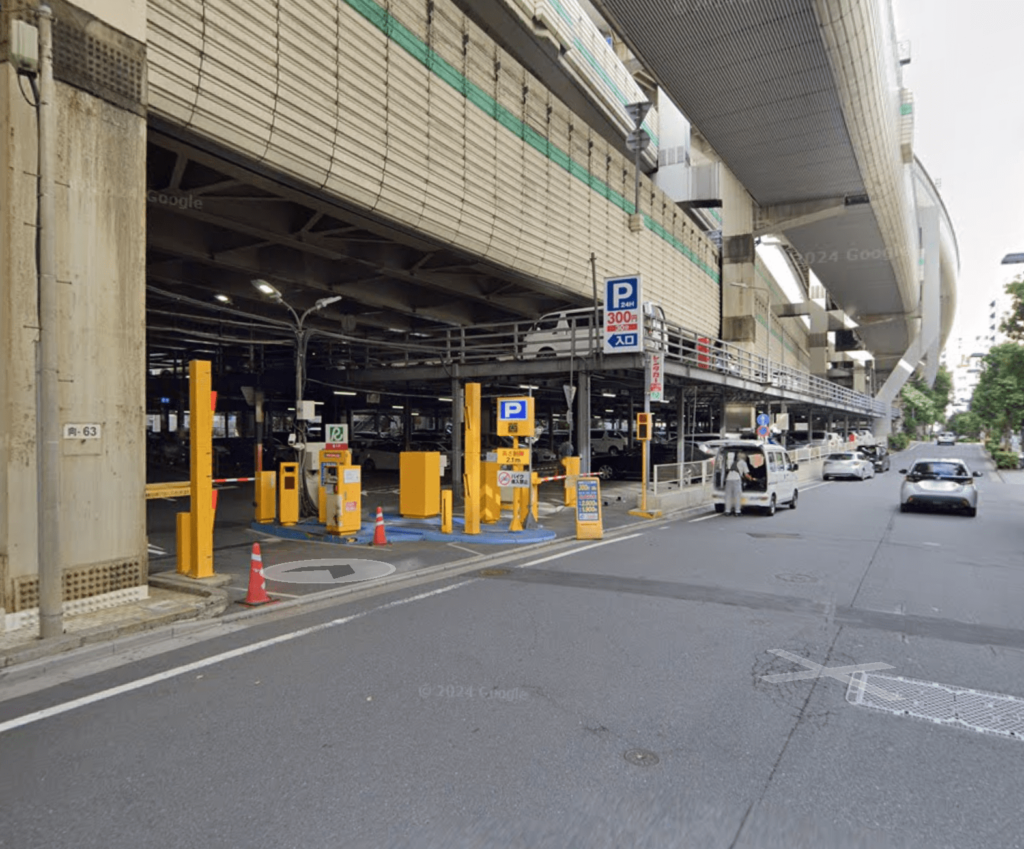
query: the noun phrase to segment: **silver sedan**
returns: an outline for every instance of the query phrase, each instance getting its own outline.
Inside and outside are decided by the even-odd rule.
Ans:
[[[909,470],[901,468],[900,473],[905,475],[901,488],[900,511],[905,512],[916,509],[934,507],[959,510],[973,517],[977,514],[978,494],[974,479],[983,475],[980,471],[971,472],[963,460],[947,458],[918,459]]]
[[[823,479],[828,480],[838,477],[846,477],[864,479],[874,477],[875,470],[873,461],[860,452],[836,452],[828,455],[823,463],[822,469]]]

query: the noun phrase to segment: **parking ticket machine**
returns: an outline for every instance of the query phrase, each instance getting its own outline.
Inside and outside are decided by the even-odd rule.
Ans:
[[[328,533],[339,535],[357,533],[361,527],[361,468],[352,464],[350,450],[320,450],[320,481],[319,490],[320,496],[321,520],[325,522]]]

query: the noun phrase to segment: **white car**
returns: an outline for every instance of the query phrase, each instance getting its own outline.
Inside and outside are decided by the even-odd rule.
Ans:
[[[937,435],[936,440],[936,445],[949,445],[951,446],[956,444],[956,435],[950,432],[944,432]]]
[[[859,452],[852,451],[850,452],[837,452],[828,455],[823,463],[822,469],[823,479],[827,481],[839,477],[856,478],[862,480],[874,477],[875,473],[874,463],[863,454]]]

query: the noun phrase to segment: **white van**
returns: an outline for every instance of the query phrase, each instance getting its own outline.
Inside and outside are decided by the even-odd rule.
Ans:
[[[587,356],[603,348],[603,309],[598,309],[595,322],[595,311],[593,306],[550,313],[539,318],[525,333],[520,354],[524,358],[567,356]],[[645,319],[645,350],[669,352],[669,328],[661,319],[648,315]]]
[[[725,475],[736,457],[740,457],[746,461],[753,480],[742,482],[741,508],[757,508],[767,515],[774,515],[778,506],[787,505],[792,509],[796,508],[798,499],[797,474],[798,464],[791,461],[787,453],[781,446],[752,440],[725,440],[720,443],[715,460],[712,487],[712,495],[715,512],[723,513],[725,509]]]
[[[576,355],[589,355],[602,345],[601,326],[601,314],[598,310],[596,323],[593,306],[579,309],[565,310],[547,314],[538,319],[524,335],[521,355],[525,358],[548,357]]]

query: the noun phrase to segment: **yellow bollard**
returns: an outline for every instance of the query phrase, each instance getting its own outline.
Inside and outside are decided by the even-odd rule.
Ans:
[[[176,528],[177,564],[177,573],[186,575],[190,573],[192,568],[191,529],[191,512],[182,512],[177,514]]]
[[[481,473],[482,481],[480,518],[483,523],[492,524],[496,523],[500,520],[501,508],[500,490],[497,483],[499,464],[495,462],[481,462]]]
[[[441,495],[441,533],[450,534],[453,532],[453,494],[451,490],[442,490]]]
[[[539,521],[538,507],[539,497],[539,474],[533,471],[531,480],[532,488],[532,497],[531,510],[533,518],[535,522]]]
[[[579,457],[565,457],[561,461],[567,476],[565,481],[564,496],[564,505],[568,507],[576,507],[576,481],[579,475],[581,462]]]

